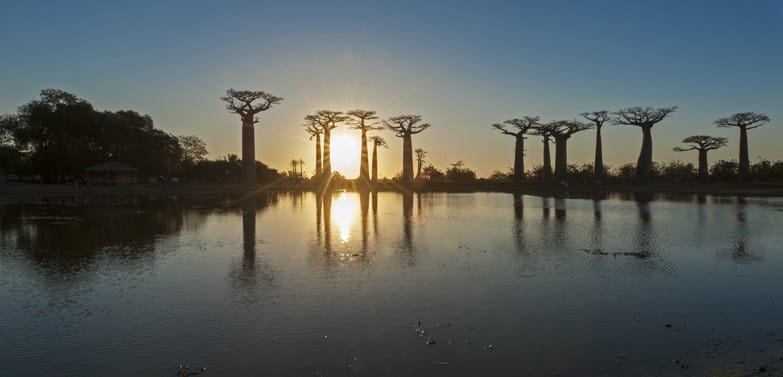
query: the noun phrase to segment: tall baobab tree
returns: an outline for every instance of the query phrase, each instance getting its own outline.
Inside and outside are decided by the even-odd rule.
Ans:
[[[746,176],[749,171],[749,153],[747,131],[764,125],[771,120],[767,115],[760,113],[746,112],[736,113],[728,117],[718,119],[713,123],[719,127],[737,127],[740,131],[739,156],[739,173]]]
[[[603,181],[605,174],[603,162],[602,147],[602,141],[601,130],[606,121],[610,120],[608,111],[595,111],[591,112],[586,112],[579,115],[593,123],[594,127],[596,130],[595,154],[594,165],[594,177],[597,183]]]
[[[516,118],[504,121],[502,124],[493,124],[492,127],[500,131],[501,133],[515,137],[514,177],[514,181],[518,183],[522,182],[524,178],[524,153],[525,155],[524,143],[525,135],[531,130],[540,125],[540,117],[536,116],[526,116],[520,119]]]
[[[347,115],[351,117],[348,121],[352,129],[357,129],[361,131],[361,149],[360,172],[359,179],[363,182],[368,182],[370,178],[369,163],[367,141],[367,132],[373,130],[379,130],[383,127],[377,127],[373,121],[379,119],[375,111],[363,110],[358,109],[347,112]]]
[[[555,165],[555,177],[559,179],[566,179],[567,167],[567,142],[573,134],[592,128],[592,125],[587,124],[574,120],[570,121],[554,121],[549,123],[547,128],[551,129],[553,139],[554,138],[556,150]]]
[[[655,108],[649,107],[645,108],[639,107],[633,107],[622,109],[612,114],[615,115],[613,123],[619,125],[630,125],[640,127],[643,133],[642,146],[637,162],[636,171],[636,180],[640,183],[649,183],[651,176],[652,163],[653,159],[652,138],[651,131],[653,126],[661,121],[676,110],[676,106],[671,107]]]
[[[699,177],[703,179],[708,176],[708,164],[707,153],[708,151],[718,149],[727,145],[727,139],[723,137],[717,137],[702,135],[694,135],[686,138],[682,140],[682,143],[691,144],[685,148],[679,147],[672,148],[674,151],[681,152],[693,150],[698,150],[698,171]]]
[[[549,123],[539,125],[530,133],[533,135],[541,136],[543,145],[543,163],[542,172],[544,177],[552,177],[553,171],[551,162],[550,143],[553,139],[553,133],[555,129],[554,124]]]
[[[372,169],[371,174],[372,172],[371,178],[372,182],[377,182],[378,176],[378,162],[377,151],[379,147],[388,148],[387,144],[383,138],[379,136],[372,136],[369,140],[373,143],[372,162]]]
[[[305,117],[305,122],[313,122],[319,126],[323,135],[323,174],[327,177],[331,177],[332,172],[331,165],[331,161],[330,140],[331,132],[338,124],[343,122],[349,118],[342,113],[343,112],[326,110],[321,110],[316,113]]]
[[[255,157],[254,126],[258,121],[255,115],[274,106],[282,102],[283,98],[261,91],[240,90],[228,89],[225,96],[219,98],[226,103],[227,111],[240,115],[242,123],[242,181],[244,185],[256,185]]]
[[[430,127],[431,125],[427,123],[421,123],[421,115],[400,115],[402,116],[392,117],[382,123],[388,128],[396,133],[394,135],[403,139],[403,171],[402,178],[404,183],[409,185],[413,183],[413,156],[412,135],[420,133]]]
[[[315,154],[316,168],[315,173],[315,177],[320,177],[322,173],[322,162],[321,139],[321,134],[323,134],[323,128],[318,121],[314,115],[309,115],[305,117],[305,122],[303,125],[307,133],[310,134],[310,141],[314,138],[316,139]]]
[[[422,167],[425,162],[425,158],[428,152],[427,152],[421,148],[418,148],[414,150],[414,152],[416,157],[417,165],[417,169],[416,180],[420,179],[421,175]]]

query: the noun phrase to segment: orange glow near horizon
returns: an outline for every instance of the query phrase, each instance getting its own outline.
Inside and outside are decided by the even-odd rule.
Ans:
[[[359,173],[359,169],[361,152],[361,144],[360,137],[351,133],[335,133],[331,135],[331,156],[332,170],[338,172],[347,178],[352,179],[358,177]]]

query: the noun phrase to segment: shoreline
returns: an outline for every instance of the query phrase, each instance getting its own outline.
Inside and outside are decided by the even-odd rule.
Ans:
[[[783,197],[783,183],[661,183],[644,186],[629,184],[608,184],[600,185],[579,183],[571,184],[566,190],[560,184],[546,183],[531,183],[519,185],[506,182],[479,182],[462,184],[448,183],[429,183],[408,189],[390,182],[382,182],[372,187],[363,189],[384,192],[453,193],[495,192],[523,194],[541,196],[560,196],[599,197],[613,193],[643,195],[666,194],[765,197]],[[141,184],[122,186],[102,186],[49,184],[0,183],[0,201],[11,201],[69,197],[191,195],[213,195],[217,194],[234,195],[246,194],[250,192],[312,192],[317,190],[311,185],[290,186],[274,185],[261,185],[251,188],[238,185],[192,184],[183,183],[175,184]],[[337,190],[357,191],[357,186],[354,181],[337,182],[332,189]]]

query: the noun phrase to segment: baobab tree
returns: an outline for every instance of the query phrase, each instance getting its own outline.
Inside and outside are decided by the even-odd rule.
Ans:
[[[417,171],[416,178],[417,180],[421,178],[421,173],[423,164],[426,162],[425,159],[427,152],[421,148],[418,148],[414,150],[414,152],[416,157],[417,165]]]
[[[610,119],[608,111],[595,111],[591,112],[586,112],[579,115],[593,123],[593,125],[596,130],[595,156],[594,163],[594,177],[597,183],[603,181],[605,174],[602,155],[602,141],[601,130],[604,123]]]
[[[547,129],[549,128],[554,139],[556,148],[555,167],[555,177],[561,180],[566,179],[567,167],[567,142],[573,134],[592,128],[592,125],[591,125],[574,120],[569,121],[555,121],[548,123]]]
[[[516,118],[504,121],[502,124],[493,124],[492,127],[500,131],[501,133],[515,137],[514,175],[514,181],[518,183],[523,181],[524,177],[524,153],[525,155],[524,143],[525,135],[531,130],[540,125],[540,117],[536,116],[526,116],[520,119]]]
[[[379,136],[372,136],[369,140],[373,143],[372,162],[372,172],[371,178],[372,182],[377,182],[378,176],[378,162],[377,151],[379,147],[388,148],[387,144],[383,138]]]
[[[322,173],[322,162],[321,139],[321,134],[323,134],[323,129],[317,120],[315,115],[309,115],[305,117],[305,122],[303,125],[307,133],[310,134],[310,141],[314,138],[316,139],[315,152],[315,158],[316,164],[315,177],[320,177]]]
[[[332,172],[331,165],[330,140],[331,132],[338,124],[343,122],[349,118],[342,113],[343,112],[326,110],[321,110],[316,113],[305,117],[306,122],[311,121],[316,123],[321,128],[323,135],[323,174],[327,177],[331,177]]]
[[[347,115],[351,117],[348,121],[352,129],[357,129],[361,131],[361,149],[360,172],[359,179],[363,182],[369,182],[370,177],[367,142],[367,132],[373,130],[379,130],[383,127],[377,127],[373,121],[379,119],[375,111],[362,110],[358,109],[347,112]]]
[[[649,107],[645,108],[639,107],[633,107],[622,109],[614,113],[613,124],[620,125],[630,125],[640,127],[643,133],[642,146],[637,162],[636,171],[636,179],[638,183],[649,183],[651,175],[653,156],[651,128],[676,110],[676,106],[671,107],[655,108]]]
[[[427,123],[421,123],[421,115],[400,115],[402,116],[392,117],[382,123],[388,128],[395,132],[395,136],[403,139],[403,171],[402,178],[404,183],[409,185],[413,183],[413,156],[412,135],[420,133],[430,127],[431,125]]]
[[[736,113],[728,117],[718,119],[713,123],[719,127],[737,127],[740,131],[739,154],[739,173],[742,175],[747,175],[749,171],[749,153],[747,131],[764,125],[771,120],[767,115],[759,113],[749,112],[744,112],[740,113]]]
[[[543,163],[542,172],[544,177],[552,177],[553,171],[551,162],[550,143],[553,138],[553,133],[555,129],[554,124],[549,123],[539,125],[530,133],[533,135],[541,136],[543,145]]]
[[[727,139],[723,137],[717,137],[702,135],[697,135],[693,136],[690,136],[682,140],[682,143],[691,144],[685,148],[679,147],[672,148],[674,151],[681,152],[693,150],[698,150],[698,171],[699,177],[703,179],[708,176],[708,164],[707,153],[708,151],[718,149],[727,145]]]
[[[240,115],[242,123],[242,181],[244,185],[256,185],[254,125],[259,122],[255,115],[274,106],[282,102],[284,99],[262,91],[238,90],[230,89],[226,91],[226,96],[219,98],[226,103],[227,111]]]

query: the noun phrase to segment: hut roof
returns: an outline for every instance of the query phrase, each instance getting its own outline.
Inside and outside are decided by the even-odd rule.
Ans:
[[[135,168],[121,162],[110,161],[86,168],[85,170],[88,172],[132,172],[134,173],[139,171]]]

